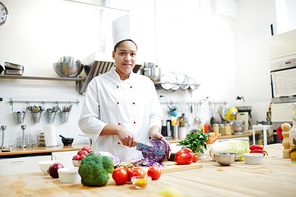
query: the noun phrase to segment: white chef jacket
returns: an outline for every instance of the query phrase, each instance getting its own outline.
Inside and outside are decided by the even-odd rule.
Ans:
[[[130,148],[126,146],[122,145],[117,135],[108,135],[100,136],[101,131],[107,124],[116,125],[123,127],[134,134],[137,142],[145,143],[148,139],[148,135],[149,129],[153,126],[157,126],[161,129],[161,124],[162,114],[157,94],[153,82],[147,77],[139,74],[131,73],[129,78],[123,81],[119,79],[120,77],[113,66],[109,72],[103,74],[92,79],[88,86],[86,91],[81,113],[78,123],[80,128],[86,135],[92,139],[92,150],[97,151],[105,151],[117,154],[122,161],[128,161],[143,158],[141,152],[137,151],[135,147]]]

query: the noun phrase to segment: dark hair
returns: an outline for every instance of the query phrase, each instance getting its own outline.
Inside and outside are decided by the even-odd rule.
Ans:
[[[114,52],[116,52],[116,50],[120,45],[122,43],[126,41],[129,41],[134,43],[136,47],[137,51],[138,49],[137,45],[133,40],[129,39],[124,39],[126,40],[123,40],[117,43],[114,47]]]

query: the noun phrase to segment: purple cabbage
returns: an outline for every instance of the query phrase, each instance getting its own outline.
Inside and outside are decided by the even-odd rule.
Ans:
[[[121,162],[120,158],[116,155],[112,153],[108,152],[103,152],[104,151],[100,152],[94,152],[98,155],[101,155],[106,156],[112,159],[114,167],[118,166]]]
[[[165,140],[163,139],[152,139],[148,141],[153,147],[164,152],[166,154],[164,155],[155,155],[152,153],[146,153],[142,152],[143,157],[151,161],[160,163],[166,160],[169,156],[169,147]]]
[[[152,161],[146,158],[144,159],[138,160],[134,162],[131,162],[131,164],[133,164],[135,166],[147,167],[154,166],[164,167],[164,165],[160,163]]]

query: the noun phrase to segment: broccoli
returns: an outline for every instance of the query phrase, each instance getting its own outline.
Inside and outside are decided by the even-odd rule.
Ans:
[[[113,173],[114,167],[112,159],[106,156],[97,155],[93,152],[90,152],[81,162],[78,172],[81,177],[81,181],[84,186],[102,186],[106,185],[109,179],[111,174]]]

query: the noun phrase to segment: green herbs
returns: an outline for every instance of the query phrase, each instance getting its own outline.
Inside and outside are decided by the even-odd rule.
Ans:
[[[203,133],[202,130],[198,130],[197,133],[194,133],[193,131],[183,140],[178,143],[177,146],[182,146],[182,148],[187,148],[191,149],[193,153],[197,153],[199,152],[204,153],[203,150],[203,148],[207,149],[207,146],[206,141],[208,140],[209,136],[209,134],[207,133]]]

